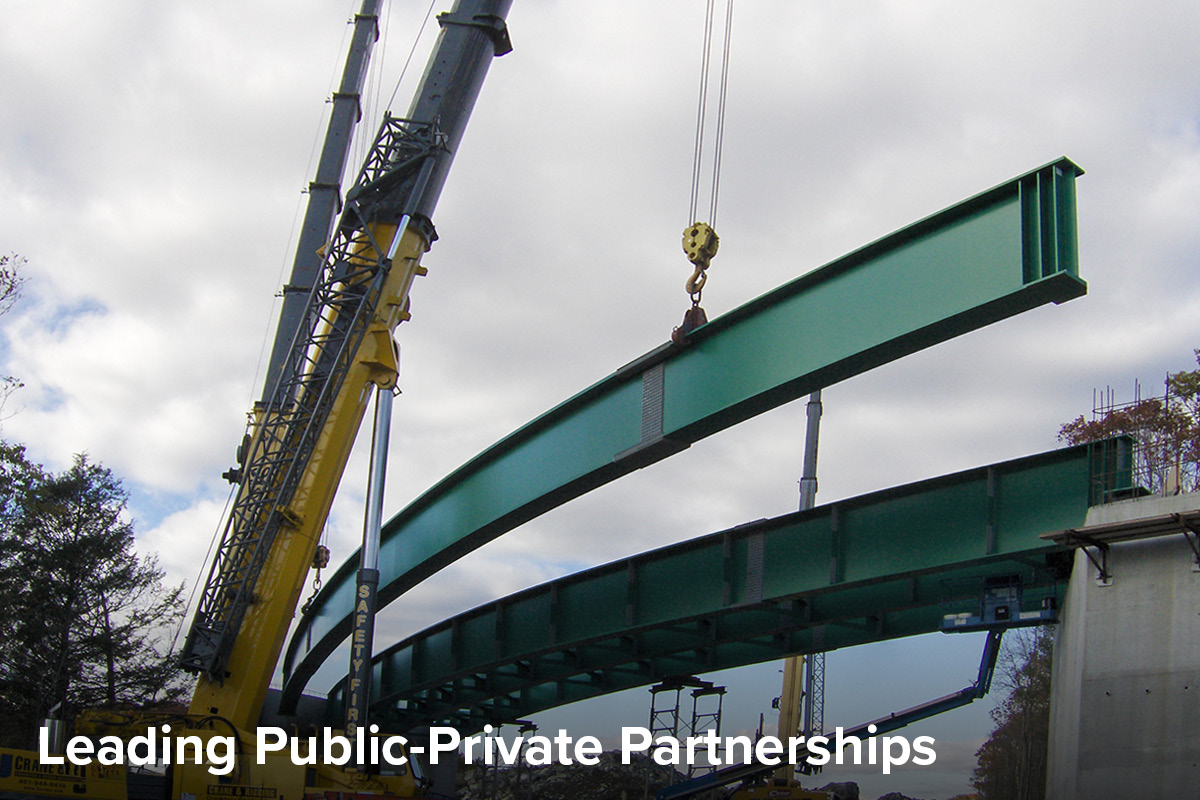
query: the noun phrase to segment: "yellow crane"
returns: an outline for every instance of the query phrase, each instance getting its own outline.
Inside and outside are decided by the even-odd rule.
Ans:
[[[42,763],[38,753],[0,752],[0,793],[107,798],[155,797],[201,799],[252,797],[292,800],[334,797],[414,797],[420,788],[407,766],[384,771],[335,766],[307,752],[308,739],[297,737],[298,751],[259,752],[258,725],[271,679],[306,577],[318,554],[318,541],[372,392],[393,390],[399,373],[393,331],[408,315],[408,295],[414,279],[426,273],[419,261],[435,239],[432,213],[492,58],[511,50],[504,19],[512,0],[460,0],[438,19],[442,31],[406,118],[387,116],[353,187],[339,197],[350,131],[357,119],[366,63],[378,32],[379,0],[364,0],[327,137],[281,318],[262,398],[256,405],[234,469],[226,475],[238,488],[181,656],[184,668],[197,674],[197,684],[186,715],[96,710],[80,713],[75,731],[104,743],[151,741],[170,754],[168,741],[185,742],[163,780],[146,787],[122,766]],[[231,745],[237,756],[214,772],[210,767],[225,755],[220,745]]]

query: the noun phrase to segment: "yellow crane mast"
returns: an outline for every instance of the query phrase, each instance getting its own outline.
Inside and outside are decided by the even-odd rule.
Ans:
[[[359,98],[371,45],[378,35],[378,0],[364,0],[320,166],[284,307],[262,399],[256,406],[235,467],[225,476],[237,484],[235,498],[181,655],[181,664],[199,678],[186,716],[96,711],[80,715],[76,732],[97,737],[188,736],[202,749],[219,737],[236,743],[237,760],[225,774],[215,774],[202,764],[172,764],[170,784],[137,796],[214,800],[218,797],[325,798],[328,793],[388,797],[416,797],[419,788],[407,768],[385,774],[318,763],[305,767],[287,753],[255,753],[255,734],[275,667],[349,454],[373,390],[394,388],[398,369],[393,331],[408,315],[408,294],[415,277],[426,273],[419,261],[435,239],[432,214],[492,58],[512,50],[504,19],[512,0],[458,0],[450,12],[438,16],[441,31],[415,99],[405,118],[387,116],[356,181],[342,199],[338,190],[346,158],[345,142],[359,114]],[[7,753],[8,763],[27,765],[39,778],[26,793],[47,796],[90,796],[122,800],[135,795],[122,768],[57,770],[62,780],[50,780],[52,769],[39,770],[36,754]],[[331,151],[329,140],[344,140]]]

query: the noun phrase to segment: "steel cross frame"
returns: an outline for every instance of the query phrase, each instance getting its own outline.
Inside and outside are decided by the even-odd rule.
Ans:
[[[461,556],[546,511],[618,477],[683,450],[696,441],[798,397],[950,338],[1049,302],[1060,303],[1086,293],[1086,284],[1078,277],[1074,180],[1082,171],[1065,157],[949,208],[795,280],[691,332],[686,346],[665,344],[543,415],[465,464],[403,510],[385,525],[380,555],[380,602],[382,607]],[[311,675],[350,632],[355,554],[329,580],[295,630],[285,657],[281,711],[292,711]]]
[[[372,718],[404,731],[434,724],[458,725],[467,730],[617,690],[803,653],[938,630],[944,614],[976,605],[986,577],[1020,574],[1028,607],[1060,598],[1070,566],[1069,549],[1042,536],[1074,528],[1085,520],[1091,499],[1092,459],[1086,444],[894,488],[709,535],[555,580],[458,615],[394,645],[376,657]],[[343,693],[341,683],[330,692],[330,709],[337,709]]]

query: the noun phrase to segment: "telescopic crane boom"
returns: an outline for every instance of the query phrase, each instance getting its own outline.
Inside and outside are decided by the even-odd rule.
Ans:
[[[185,667],[200,674],[190,713],[223,717],[244,730],[255,724],[319,537],[373,386],[394,387],[398,371],[391,332],[407,317],[408,295],[413,279],[425,272],[418,262],[435,238],[431,216],[491,59],[510,50],[504,17],[512,0],[459,0],[452,11],[439,17],[442,33],[407,118],[386,118],[359,177],[349,192],[294,332],[282,325],[279,336],[291,338],[284,358],[274,365],[265,399],[257,405],[239,473],[239,488],[181,657]]]
[[[113,738],[179,735],[202,742],[231,734],[237,750],[236,769],[218,780],[203,764],[174,763],[170,786],[152,790],[140,784],[156,776],[138,776],[138,789],[127,788],[124,768],[61,773],[48,766],[36,774],[57,776],[21,789],[42,796],[217,798],[240,797],[412,796],[417,787],[406,769],[380,775],[318,763],[310,768],[276,753],[255,753],[252,745],[273,674],[325,521],[369,400],[376,387],[394,388],[398,369],[393,331],[408,315],[408,296],[414,277],[426,273],[419,261],[435,239],[433,212],[492,58],[511,51],[505,19],[512,0],[460,0],[438,19],[441,31],[415,98],[405,118],[386,116],[361,172],[343,199],[339,188],[372,46],[377,37],[379,0],[362,0],[342,82],[335,96],[326,147],[316,175],[262,395],[238,453],[238,465],[226,475],[238,488],[181,654],[181,665],[199,676],[188,713],[86,710],[76,719],[76,733]],[[39,754],[7,750],[0,758],[37,766]]]

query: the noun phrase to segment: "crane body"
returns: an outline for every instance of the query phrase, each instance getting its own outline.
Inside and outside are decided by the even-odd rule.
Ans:
[[[175,763],[170,784],[143,794],[121,765],[108,766],[90,780],[81,767],[73,782],[44,781],[32,787],[45,796],[159,797],[186,798],[269,797],[281,800],[336,796],[414,797],[420,790],[407,766],[373,772],[324,763],[307,751],[307,739],[300,739],[301,763],[289,752],[256,752],[256,730],[276,665],[350,452],[374,390],[395,388],[399,363],[392,333],[408,316],[408,295],[416,277],[426,274],[419,261],[436,237],[431,217],[492,58],[511,50],[504,19],[512,0],[460,0],[438,20],[442,28],[412,105],[405,118],[387,116],[356,181],[342,199],[338,187],[373,39],[380,0],[364,0],[327,137],[340,142],[322,157],[281,318],[261,400],[254,407],[236,467],[226,475],[238,488],[181,656],[183,667],[199,676],[186,714],[85,710],[76,721],[77,734],[130,740],[150,733],[194,738],[201,752],[215,743],[234,742],[238,758],[228,774],[217,775],[202,763]],[[36,764],[38,753],[17,753],[16,763]],[[341,213],[334,222],[331,214],[340,199]]]
[[[499,49],[492,43],[509,4],[506,0],[462,0],[442,19],[443,29],[408,119],[387,118],[355,186],[347,193],[343,210],[285,359],[275,367],[269,399],[256,406],[237,499],[221,548],[226,557],[215,561],[182,658],[186,667],[200,673],[200,684],[190,710],[194,714],[218,714],[247,729],[257,721],[268,685],[334,495],[374,387],[394,388],[398,368],[392,333],[407,316],[408,295],[415,277],[426,273],[419,260],[435,239],[431,215],[491,58]]]

